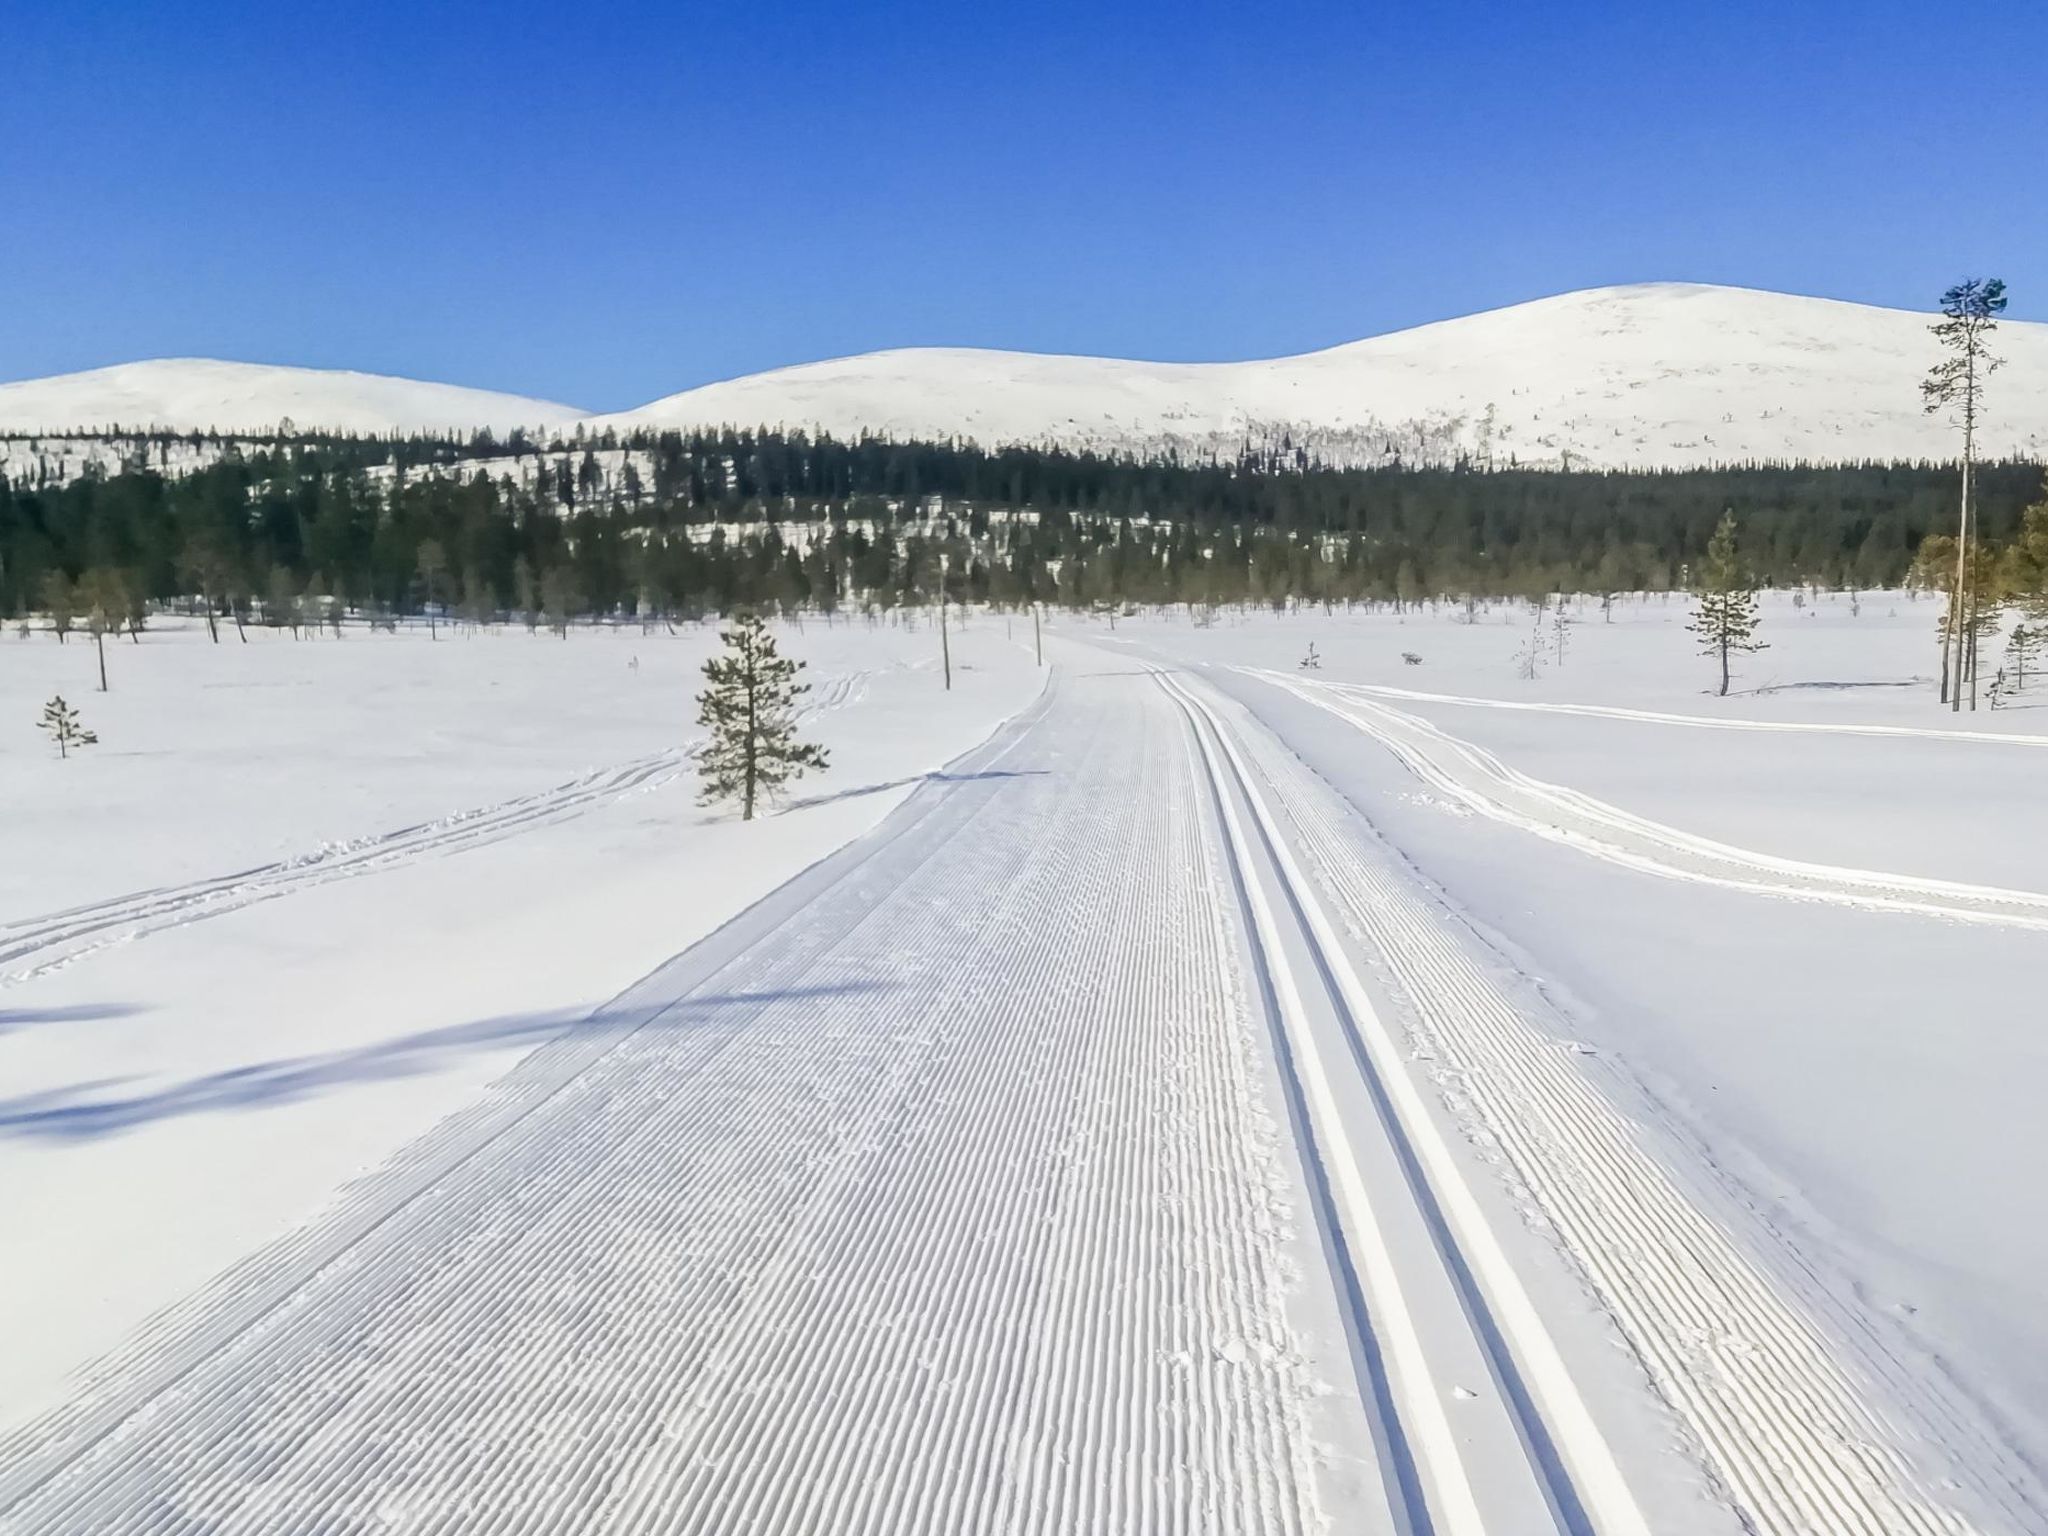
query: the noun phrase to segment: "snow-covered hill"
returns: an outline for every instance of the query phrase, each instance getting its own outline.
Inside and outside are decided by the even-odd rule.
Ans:
[[[478,428],[551,427],[571,422],[582,413],[572,407],[508,394],[372,374],[198,359],[161,359],[0,385],[0,432],[15,434],[51,433],[120,427],[269,434],[287,420],[298,429],[364,433],[437,432]]]
[[[371,432],[491,428],[779,426],[858,434],[1231,455],[1246,442],[1306,447],[1324,461],[1669,467],[1757,460],[1816,462],[1952,458],[1959,442],[1949,423],[1921,412],[1918,382],[1939,355],[1926,314],[1728,287],[1648,283],[1578,292],[1398,332],[1296,357],[1239,363],[1177,364],[952,348],[894,350],[780,369],[693,389],[623,413],[591,417],[546,401],[372,375],[193,360],[149,362],[0,386],[0,434],[48,433],[120,425],[269,433],[285,418],[300,427]],[[2003,322],[1995,342],[2007,365],[1992,381],[1983,443],[1988,454],[2048,458],[2048,323]]]
[[[1953,429],[1921,412],[1917,383],[1939,355],[1924,314],[1734,288],[1684,284],[1649,284],[1582,291],[1403,331],[1296,357],[1229,364],[1169,364],[961,349],[895,350],[783,369],[698,388],[602,421],[627,425],[778,424],[900,436],[1232,452],[1244,439],[1293,440],[1341,462],[1440,461],[1462,455],[1497,464],[1681,466],[1755,459],[1828,461],[1951,457],[1958,447]],[[1991,453],[2048,456],[2048,324],[2005,322],[1996,340],[2009,365],[1993,380],[1985,445]]]

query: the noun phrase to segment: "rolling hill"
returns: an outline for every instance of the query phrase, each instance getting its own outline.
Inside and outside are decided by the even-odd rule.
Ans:
[[[1397,332],[1299,356],[1253,362],[1185,364],[955,348],[906,348],[783,368],[692,389],[626,412],[589,416],[551,402],[381,376],[195,360],[161,360],[0,386],[0,433],[29,434],[125,425],[268,433],[284,418],[302,428],[373,432],[567,427],[579,421],[592,429],[770,426],[1000,444],[1032,443],[1144,453],[1233,454],[1246,443],[1303,448],[1326,461],[1656,468],[1747,462],[1947,459],[1958,451],[1954,428],[1922,412],[1917,384],[1938,354],[1925,314],[1729,287],[1663,283],[1586,290]],[[2048,458],[2048,324],[2003,322],[1995,343],[2007,366],[1991,381],[1983,443],[1986,455]]]

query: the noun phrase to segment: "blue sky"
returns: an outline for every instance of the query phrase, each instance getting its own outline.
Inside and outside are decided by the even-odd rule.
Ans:
[[[619,408],[718,377],[881,346],[954,343],[1190,360],[1278,355],[1577,287],[1662,278],[1734,283],[1917,308],[1962,274],[2006,276],[2016,318],[2048,318],[2048,6],[1863,4],[1529,5],[895,4],[618,4],[573,8],[419,4],[154,6],[0,0],[0,379],[176,354],[363,368]]]

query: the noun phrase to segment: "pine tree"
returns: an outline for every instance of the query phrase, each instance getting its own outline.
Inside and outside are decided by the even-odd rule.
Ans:
[[[69,750],[74,747],[98,744],[96,734],[82,727],[77,711],[59,695],[46,704],[39,723],[41,729],[49,733],[60,749],[60,759],[67,758]]]
[[[1718,655],[1721,672],[1718,694],[1725,697],[1729,689],[1731,653],[1751,653],[1767,647],[1754,637],[1759,622],[1755,590],[1737,552],[1735,514],[1726,511],[1710,541],[1696,580],[1696,611],[1688,630],[1700,637],[1702,654]]]
[[[1924,408],[1929,414],[1952,408],[1963,435],[1962,477],[1956,554],[1957,563],[1943,650],[1943,700],[1959,711],[1964,681],[1971,683],[1971,706],[1975,708],[1976,619],[1981,596],[1970,583],[1977,537],[1973,498],[1977,428],[1981,417],[1984,382],[2003,362],[1988,351],[1988,339],[2007,304],[2004,281],[1998,279],[1968,279],[1943,293],[1940,320],[1931,327],[1932,335],[1953,354],[1931,369],[1921,386]]]
[[[704,803],[738,799],[744,819],[752,819],[758,805],[808,770],[828,767],[826,751],[795,738],[795,702],[809,687],[793,680],[804,664],[779,656],[773,637],[756,614],[740,614],[720,636],[726,651],[706,662],[703,669],[709,685],[699,697],[699,721],[711,735],[698,757]]]

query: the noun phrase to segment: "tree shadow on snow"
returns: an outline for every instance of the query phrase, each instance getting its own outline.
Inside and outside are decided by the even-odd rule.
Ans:
[[[127,1017],[144,1011],[141,1006],[129,1004],[81,1004],[38,1008],[0,1009],[0,1034],[45,1024],[88,1021]]]
[[[544,1045],[554,1039],[596,1031],[616,1032],[621,1037],[640,1030],[685,1030],[713,1022],[732,1010],[823,1000],[884,990],[884,983],[860,981],[811,987],[692,995],[674,1003],[602,1008],[593,1013],[563,1010],[504,1016],[418,1032],[350,1050],[272,1060],[197,1076],[159,1088],[122,1093],[135,1077],[109,1077],[0,1100],[0,1138],[57,1141],[88,1141],[185,1116],[288,1104],[332,1090],[423,1074],[477,1051]]]
[[[1047,770],[990,770],[986,771],[954,774],[936,771],[890,781],[884,781],[817,795],[791,799],[781,808],[786,811],[808,808],[871,795],[907,786],[928,783],[957,783],[1045,776]]]

